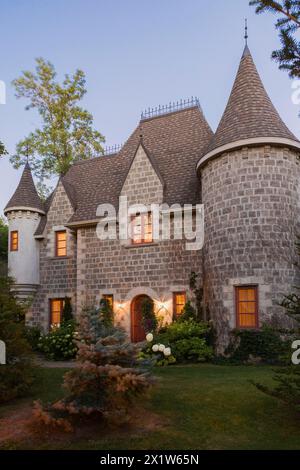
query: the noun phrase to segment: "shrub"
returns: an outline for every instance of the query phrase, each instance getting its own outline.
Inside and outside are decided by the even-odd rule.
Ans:
[[[181,322],[175,322],[161,329],[159,333],[153,337],[153,343],[147,344],[143,350],[143,357],[148,358],[158,365],[163,365],[172,364],[176,362],[203,362],[211,359],[213,354],[213,349],[208,343],[208,339],[210,335],[211,326],[207,323],[199,323],[192,320]],[[153,350],[154,344],[163,345],[171,350],[171,357],[166,359],[161,357],[158,352]]]
[[[0,403],[25,395],[29,390],[33,381],[32,367],[31,362],[31,350],[25,336],[24,318],[25,312],[25,307],[20,304],[12,293],[13,283],[11,279],[5,277],[0,279],[0,339],[6,343],[6,365],[0,365]]]
[[[96,310],[85,309],[80,319],[78,339],[78,351],[76,359],[76,367],[64,375],[64,386],[66,393],[64,398],[44,408],[40,403],[36,403],[34,413],[34,423],[39,425],[46,426],[51,429],[56,428],[67,431],[71,430],[84,418],[108,419],[118,423],[128,418],[137,397],[147,391],[152,381],[149,375],[146,371],[137,368],[137,345],[127,342],[125,331],[111,326],[109,336],[99,336],[99,332],[103,333],[107,332],[107,326],[103,324],[100,314],[96,315]]]
[[[113,327],[114,321],[114,314],[111,305],[107,299],[101,299],[100,303],[100,307],[99,311],[101,320],[104,325],[105,326],[109,328],[109,327]]]
[[[73,311],[70,298],[66,297],[64,303],[64,305],[62,313],[62,322],[66,322],[73,319]]]
[[[144,329],[146,333],[151,332],[155,332],[157,328],[158,324],[158,321],[155,314],[154,309],[154,304],[153,300],[149,298],[145,298],[143,301],[142,306],[142,322]]]
[[[158,340],[165,339],[171,342],[192,337],[206,338],[209,336],[211,327],[209,323],[205,322],[198,323],[192,320],[188,320],[184,322],[174,322],[166,327],[161,329],[157,337]]]
[[[49,333],[45,335],[41,335],[39,339],[38,346],[38,350],[43,353],[48,359],[57,361],[62,360],[68,360],[74,358],[77,352],[77,348],[75,342],[75,329],[76,325],[73,319],[68,321],[64,321],[59,327],[53,327]]]
[[[231,361],[240,363],[241,362],[248,362],[252,360],[258,360],[265,363],[275,364],[285,362],[285,357],[288,353],[290,357],[290,345],[288,341],[282,339],[280,332],[268,326],[264,326],[259,330],[233,330],[233,339],[225,352],[225,354],[229,355]]]
[[[178,322],[184,322],[190,320],[198,321],[196,309],[193,307],[190,301],[187,301],[183,309],[182,314],[175,320]]]
[[[205,339],[197,337],[188,338],[176,341],[172,346],[172,351],[175,358],[177,362],[184,362],[188,361],[197,362],[204,362],[210,360],[213,355],[212,347],[208,346]]]
[[[33,351],[38,351],[39,349],[39,345],[41,335],[42,337],[42,332],[40,327],[34,326],[25,326],[25,336]]]

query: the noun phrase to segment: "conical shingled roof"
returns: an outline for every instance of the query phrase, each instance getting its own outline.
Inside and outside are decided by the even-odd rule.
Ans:
[[[206,155],[222,146],[242,140],[267,137],[270,138],[280,138],[292,140],[298,143],[298,139],[289,130],[282,120],[270,99],[264,87],[253,60],[248,46],[246,46],[243,53],[238,71],[228,103],[216,132],[205,152]]]
[[[34,209],[40,212],[44,213],[44,207],[42,202],[37,192],[33,179],[30,167],[26,162],[21,179],[17,188],[14,194],[6,206],[3,212],[8,212],[9,210],[14,209],[23,208]]]

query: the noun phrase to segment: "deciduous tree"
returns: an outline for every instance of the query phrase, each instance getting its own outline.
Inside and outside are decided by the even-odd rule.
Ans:
[[[78,105],[86,93],[86,79],[83,71],[78,70],[72,75],[66,75],[62,83],[57,82],[55,69],[53,64],[39,57],[36,61],[36,72],[24,71],[21,76],[13,81],[17,98],[26,98],[29,102],[25,110],[36,109],[41,117],[41,125],[17,144],[16,151],[10,160],[15,168],[23,166],[28,157],[34,174],[41,182],[54,175],[64,175],[73,163],[80,160],[88,159],[103,152],[102,144],[105,138],[99,132],[93,128],[93,116],[87,111]]]

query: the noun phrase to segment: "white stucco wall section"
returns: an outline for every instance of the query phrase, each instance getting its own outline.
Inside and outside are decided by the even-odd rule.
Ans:
[[[10,276],[14,278],[17,285],[39,285],[39,242],[34,238],[34,234],[40,222],[40,216],[37,212],[23,211],[14,211],[7,214],[9,226],[9,234],[13,231],[18,231],[19,237],[19,242],[18,251],[9,251],[8,258],[8,267]]]

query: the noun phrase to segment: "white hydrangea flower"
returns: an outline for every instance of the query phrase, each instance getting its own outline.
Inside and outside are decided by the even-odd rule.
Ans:
[[[164,351],[164,355],[167,357],[171,355],[171,348],[169,347],[167,348],[165,348]]]
[[[166,347],[162,344],[159,344],[159,350],[160,352],[164,352],[165,348]]]
[[[153,344],[152,351],[154,352],[158,352],[159,348],[159,347],[156,343],[154,346]]]
[[[152,342],[153,340],[153,334],[152,333],[148,333],[146,336],[147,343],[148,342]]]

